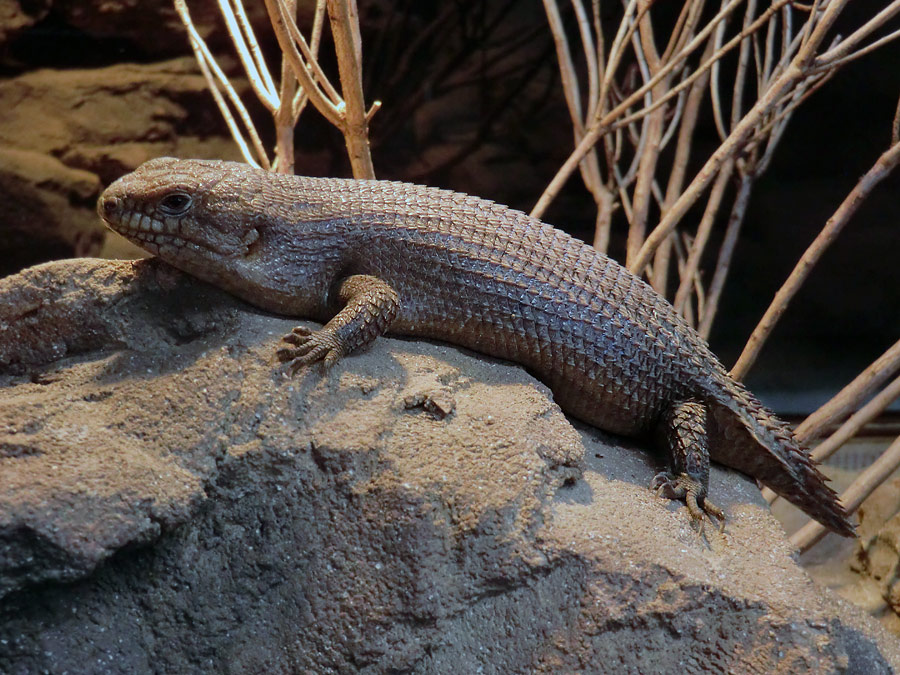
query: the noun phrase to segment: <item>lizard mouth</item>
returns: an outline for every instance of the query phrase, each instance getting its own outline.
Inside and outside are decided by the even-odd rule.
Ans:
[[[192,237],[178,219],[154,217],[135,210],[129,211],[117,197],[102,200],[98,206],[98,210],[111,229],[153,254],[158,255],[164,252],[187,250],[224,257],[248,255],[252,246],[259,238],[257,229],[250,229],[238,240],[232,241],[210,237]]]
[[[119,198],[109,197],[101,200],[98,206],[98,212],[111,229],[125,237],[138,243],[144,242],[161,244],[166,243],[177,245],[177,241],[185,242],[189,241],[180,230],[179,225],[176,221],[167,222],[161,219],[135,211],[129,211]]]
[[[208,248],[184,238],[183,236],[166,233],[147,232],[142,230],[133,230],[116,227],[115,230],[120,234],[143,248],[155,254],[159,253],[159,249],[164,247],[171,248],[182,248],[189,247],[197,249],[204,249]]]
[[[176,249],[187,248],[202,251],[218,252],[210,242],[194,240],[183,233],[177,222],[173,221],[168,223],[163,220],[135,211],[128,211],[121,199],[114,197],[104,197],[97,206],[99,214],[111,229],[151,253],[158,255],[161,248]]]

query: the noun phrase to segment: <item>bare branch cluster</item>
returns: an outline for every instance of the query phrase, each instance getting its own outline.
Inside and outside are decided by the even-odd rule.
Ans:
[[[272,27],[282,53],[280,78],[277,85],[267,66],[241,0],[218,0],[220,11],[253,92],[272,116],[276,133],[274,160],[270,158],[244,104],[194,25],[184,0],[174,0],[175,7],[188,32],[190,43],[213,96],[246,161],[250,164],[283,173],[294,173],[294,127],[308,102],[343,133],[354,175],[358,178],[374,178],[368,135],[368,122],[379,106],[377,102],[366,112],[362,92],[362,51],[355,0],[317,0],[310,41],[305,38],[296,23],[296,0],[265,0]],[[337,56],[342,96],[323,71],[317,59],[327,9]]]
[[[900,0],[885,2],[846,37],[834,36],[834,25],[850,0],[813,0],[808,5],[789,0],[721,0],[715,5],[702,0],[685,0],[671,16],[672,4],[641,0],[623,0],[612,16],[606,3],[571,0],[571,23],[567,26],[556,0],[543,0],[556,48],[562,81],[573,127],[575,149],[551,181],[531,213],[540,216],[577,168],[597,205],[594,247],[607,250],[614,213],[620,210],[627,222],[626,264],[635,274],[643,274],[705,338],[709,335],[755,180],[765,171],[794,110],[845,65],[900,37],[900,30],[888,25],[900,12]],[[883,387],[900,369],[899,342],[796,430],[800,441],[812,442],[837,422],[843,424],[812,453],[819,461],[827,458],[900,395],[900,378]],[[739,380],[748,372],[775,325],[814,266],[873,189],[900,163],[900,108],[898,104],[889,147],[843,201],[798,262],[753,333],[731,374]],[[841,497],[851,511],[900,465],[900,438]],[[696,152],[695,131],[704,104],[711,113],[721,144],[706,158],[690,157]],[[724,228],[712,278],[705,286],[700,267],[718,222]],[[823,536],[824,529],[812,521],[794,536],[794,542],[804,550]],[[685,215],[694,208],[701,215],[695,228],[685,227]],[[691,160],[702,166],[690,180],[687,174]],[[678,278],[677,287],[667,288],[671,276]]]
[[[708,336],[754,181],[767,167],[794,109],[845,64],[900,36],[900,30],[875,37],[900,11],[900,0],[890,2],[847,37],[824,43],[849,0],[817,0],[807,7],[792,1],[722,0],[716,8],[704,0],[686,0],[676,14],[665,16],[672,4],[641,0],[624,0],[612,21],[602,13],[600,1],[571,0],[574,29],[567,30],[557,0],[543,0],[556,45],[561,76],[573,125],[575,149],[551,181],[531,213],[540,217],[577,168],[597,205],[594,246],[607,250],[614,213],[620,208],[628,224],[626,263],[632,272],[646,276],[704,336]],[[692,179],[687,176],[699,115],[708,98],[721,142]],[[701,263],[718,219],[726,222],[724,238],[708,290],[700,278]],[[686,213],[705,199],[698,227],[689,231],[681,225]],[[671,269],[677,273],[679,285],[667,294]]]

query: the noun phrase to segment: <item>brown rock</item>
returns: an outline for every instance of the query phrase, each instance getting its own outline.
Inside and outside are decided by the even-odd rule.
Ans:
[[[35,263],[56,258],[99,254],[110,257],[139,257],[137,249],[106,230],[95,212],[96,197],[104,185],[150,158],[164,155],[238,158],[237,149],[226,133],[210,96],[192,58],[185,58],[153,65],[122,65],[91,70],[35,71],[0,83],[0,200],[5,204],[0,221],[0,277]]]
[[[184,58],[148,65],[125,64],[89,70],[37,70],[0,83],[0,144],[54,156],[68,166],[92,171],[106,184],[150,157],[165,155],[211,157],[218,154],[238,158],[232,142],[225,140],[226,131],[193,58]],[[209,138],[220,132],[223,136]]]
[[[711,489],[730,518],[724,536],[709,527],[704,538],[691,528],[683,505],[660,501],[645,488],[659,466],[649,454],[584,426],[574,430],[542,386],[520,369],[444,345],[384,339],[325,374],[313,369],[286,380],[273,356],[279,337],[297,322],[268,316],[152,260],[134,264],[84,260],[48,264],[0,282],[0,412],[0,620],[0,672],[332,672],[397,670],[415,672],[890,672],[900,664],[896,646],[876,625],[810,582],[749,479],[714,468]]]
[[[27,2],[22,2],[18,0],[0,0],[0,46],[5,45],[9,40],[17,35],[22,31],[32,26],[46,16],[51,6],[51,0],[31,0]]]
[[[898,511],[898,496],[900,492],[900,478],[895,477],[880,485],[861,505],[858,512],[859,519],[858,538],[839,548],[832,542],[822,542],[831,546],[817,546],[804,556],[804,564],[814,578],[825,583],[843,598],[862,608],[896,636],[900,636],[900,515]],[[850,479],[859,474],[848,472]]]
[[[0,234],[0,250],[5,253],[0,259],[0,276],[12,273],[23,267],[50,257],[97,256],[106,237],[105,229],[92,207],[103,188],[96,175],[86,171],[69,167],[50,155],[0,147],[0,200],[4,204]]]
[[[143,53],[157,57],[168,57],[192,53],[186,31],[170,0],[57,0],[53,7],[66,22],[93,37],[125,40],[139,48]],[[230,47],[230,41],[217,3],[213,0],[188,0],[187,4],[194,24],[199,34],[213,47]],[[250,22],[262,41],[271,31],[265,4],[261,2],[243,3]],[[300,5],[304,7],[310,3],[301,1]]]

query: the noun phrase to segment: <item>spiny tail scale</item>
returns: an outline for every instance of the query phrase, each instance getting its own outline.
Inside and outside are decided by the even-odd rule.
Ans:
[[[755,477],[783,497],[814,517],[833,531],[844,536],[854,536],[855,531],[835,493],[827,484],[827,479],[816,467],[807,450],[799,444],[790,427],[777,417],[741,384],[726,376],[710,406],[710,450],[711,458]]]

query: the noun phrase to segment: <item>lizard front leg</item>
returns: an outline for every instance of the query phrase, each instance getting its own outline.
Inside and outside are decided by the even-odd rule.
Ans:
[[[663,415],[659,422],[658,434],[667,448],[673,471],[657,473],[650,486],[658,495],[672,499],[684,499],[693,521],[698,522],[702,534],[705,513],[720,520],[720,530],[724,529],[725,513],[707,499],[709,475],[709,459],[707,435],[707,407],[698,400],[690,399],[672,404]]]
[[[386,332],[398,313],[400,306],[399,296],[391,286],[377,277],[366,275],[354,275],[343,280],[338,288],[337,299],[343,308],[322,328],[314,331],[304,327],[297,327],[282,339],[291,344],[278,350],[277,357],[283,362],[289,362],[288,371],[293,374],[303,367],[320,360],[327,369],[344,356],[370,343]]]

